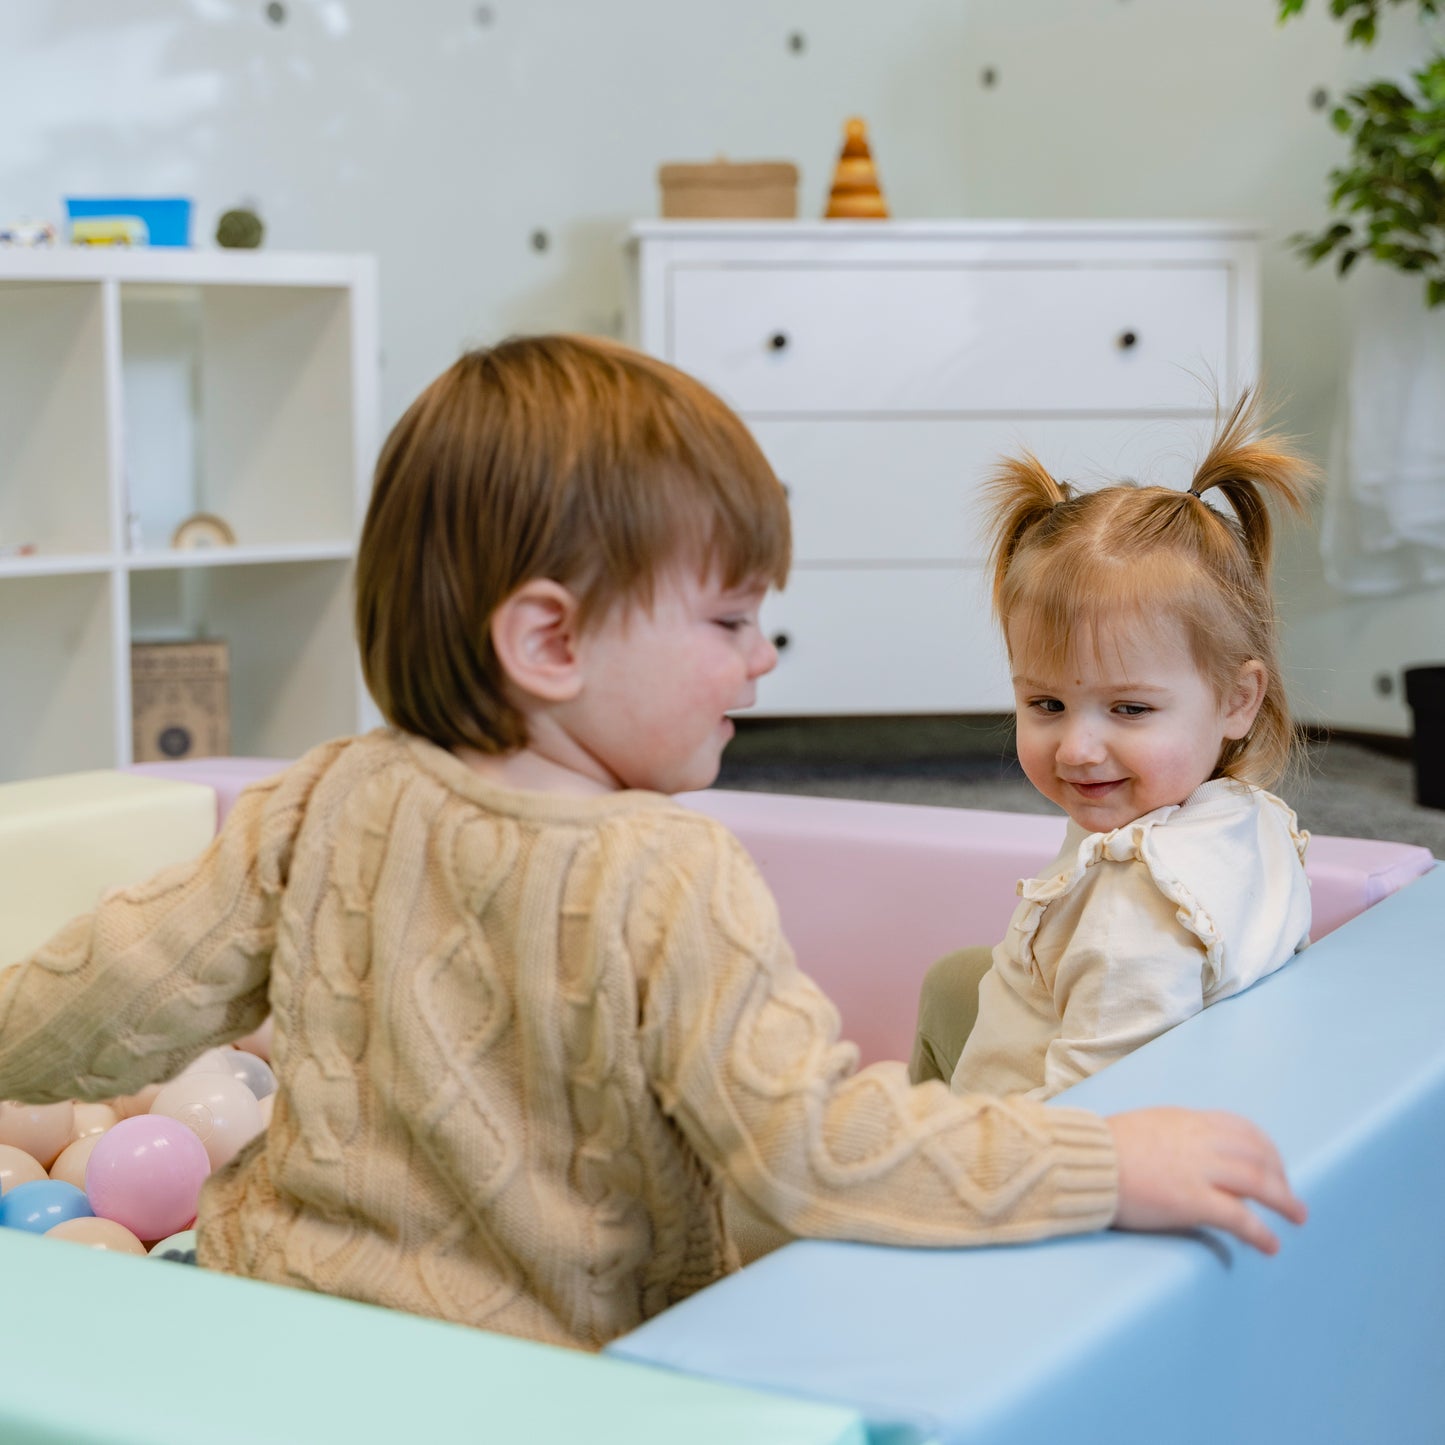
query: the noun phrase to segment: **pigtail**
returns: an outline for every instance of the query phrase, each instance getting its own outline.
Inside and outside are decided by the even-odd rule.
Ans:
[[[1074,494],[1071,487],[1057,481],[1031,453],[1026,452],[1016,458],[1004,458],[996,465],[984,487],[984,494],[989,531],[993,539],[989,550],[989,562],[992,573],[992,597],[996,615],[1003,616],[1002,598],[1005,581],[1020,543],[1026,534],[1051,514],[1056,506],[1071,499]]]
[[[1269,504],[1270,499],[1296,514],[1304,514],[1310,493],[1320,473],[1313,464],[1289,449],[1288,440],[1270,431],[1257,392],[1247,387],[1222,425],[1218,427],[1209,451],[1196,472],[1189,492],[1197,498],[1210,488],[1219,488],[1232,508],[1258,577],[1268,578],[1272,555],[1273,533]]]

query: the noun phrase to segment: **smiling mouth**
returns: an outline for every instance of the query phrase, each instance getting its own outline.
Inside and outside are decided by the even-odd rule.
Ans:
[[[1125,780],[1120,779],[1106,781],[1090,782],[1082,782],[1067,780],[1068,785],[1086,799],[1096,799],[1106,796],[1113,790],[1124,785]]]

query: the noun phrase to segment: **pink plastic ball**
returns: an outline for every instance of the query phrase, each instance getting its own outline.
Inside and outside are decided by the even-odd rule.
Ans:
[[[70,1140],[75,1108],[70,1101],[52,1104],[37,1105],[9,1102],[0,1103],[0,1142],[20,1149],[29,1154],[47,1169]]]
[[[260,1106],[245,1082],[225,1074],[195,1073],[183,1075],[165,1086],[152,1105],[151,1114],[174,1118],[188,1127],[204,1145],[213,1170],[220,1168],[263,1128]]]
[[[199,1189],[212,1169],[204,1145],[187,1126],[166,1116],[148,1114],[123,1120],[98,1139],[86,1168],[85,1187],[93,1212],[123,1225],[142,1240],[153,1241],[182,1229],[195,1217]]]
[[[44,1233],[46,1238],[66,1240],[100,1250],[144,1256],[147,1252],[144,1244],[128,1229],[112,1220],[99,1217],[78,1217],[56,1225]]]
[[[37,1181],[46,1177],[46,1171],[33,1156],[18,1148],[8,1145],[0,1145],[0,1195],[19,1184]]]

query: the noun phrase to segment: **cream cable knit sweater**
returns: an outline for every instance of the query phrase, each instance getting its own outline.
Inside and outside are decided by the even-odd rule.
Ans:
[[[203,1265],[562,1344],[594,1349],[736,1267],[720,1209],[724,1176],[763,1214],[798,1234],[920,1245],[1013,1241],[1107,1226],[1116,1208],[1116,1161],[1104,1122],[1083,1111],[951,1096],[940,1082],[909,1088],[901,1063],[858,1069],[855,1048],[837,1040],[837,1012],[795,965],[767,890],[741,846],[718,824],[651,793],[579,798],[502,791],[423,740],[382,732],[325,745],[242,797],[218,839],[199,860],[112,895],[0,978],[0,1097],[37,1101],[119,1095],[171,1076],[203,1049],[244,1035],[273,1011],[278,1098],[271,1128],[203,1189],[198,1226]]]

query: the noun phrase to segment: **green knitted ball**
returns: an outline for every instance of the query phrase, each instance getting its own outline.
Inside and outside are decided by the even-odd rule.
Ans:
[[[258,248],[261,244],[264,233],[263,223],[255,213],[247,209],[231,209],[222,214],[217,225],[216,240],[221,247],[247,249]]]

